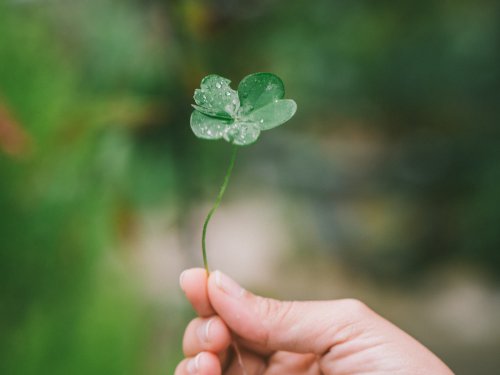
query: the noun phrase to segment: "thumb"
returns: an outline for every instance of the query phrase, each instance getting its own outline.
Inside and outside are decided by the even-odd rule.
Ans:
[[[266,350],[276,351],[280,350],[301,353],[314,353],[322,355],[335,345],[358,335],[364,324],[360,324],[370,316],[371,311],[360,302],[355,300],[313,301],[306,302],[288,301],[281,301],[257,296],[245,290],[229,277],[219,271],[215,271],[210,276],[208,283],[208,293],[212,306],[233,332],[242,338]]]

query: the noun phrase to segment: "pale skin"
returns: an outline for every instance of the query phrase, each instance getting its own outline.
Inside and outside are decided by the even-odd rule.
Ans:
[[[362,374],[379,375],[400,374],[411,375],[416,374],[448,375],[453,373],[443,362],[423,345],[358,301],[353,299],[299,302],[295,301],[280,301],[257,296],[245,290],[227,276],[216,270],[208,276],[205,270],[197,268],[184,271],[181,276],[181,287],[198,315],[186,328],[182,347],[186,358],[178,364],[174,375],[333,375]],[[244,371],[235,354],[235,343],[240,353]]]

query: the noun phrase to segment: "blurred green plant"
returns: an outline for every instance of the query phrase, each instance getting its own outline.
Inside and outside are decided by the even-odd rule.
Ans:
[[[67,8],[69,18],[58,22],[59,5],[34,4],[21,5],[13,2],[0,4],[0,293],[1,297],[0,310],[0,373],[11,374],[111,374],[144,373],[145,359],[150,356],[144,349],[152,321],[144,319],[148,309],[123,273],[114,268],[109,258],[119,258],[118,262],[126,262],[122,255],[109,251],[120,246],[124,228],[119,227],[130,206],[150,205],[168,197],[171,190],[172,163],[169,154],[155,152],[134,141],[133,129],[156,113],[157,106],[146,94],[135,88],[125,93],[113,80],[106,83],[87,70],[91,64],[81,63],[87,55],[84,46],[95,43],[80,24],[100,26],[93,16],[111,3],[88,2],[84,15],[77,11],[82,5]],[[124,34],[118,33],[99,44],[99,58],[110,63],[113,50],[106,50],[105,44],[113,44]],[[122,18],[125,29],[135,17],[133,6],[122,6],[117,18]],[[150,170],[162,170],[152,184],[150,175],[144,177],[144,162]],[[135,29],[136,45],[144,45],[145,34]],[[70,29],[79,35],[62,33],[69,19],[75,21]],[[74,50],[65,43],[79,39],[82,48]],[[162,358],[155,368],[169,366]],[[126,74],[142,77],[133,69]],[[114,60],[115,74],[121,64]],[[104,71],[99,67],[95,70],[100,74]]]

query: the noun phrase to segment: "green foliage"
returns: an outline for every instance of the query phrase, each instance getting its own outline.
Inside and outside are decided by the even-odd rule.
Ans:
[[[210,75],[204,78],[201,83],[201,88],[195,91],[194,98],[196,105],[191,117],[191,128],[197,137],[211,140],[224,139],[228,142],[239,146],[250,145],[257,140],[261,131],[272,129],[288,121],[296,112],[296,103],[290,99],[283,99],[285,93],[284,86],[280,78],[270,73],[257,73],[246,76],[240,83],[237,92],[229,87],[230,80],[216,75]]]
[[[141,153],[134,151],[144,147],[133,139],[131,132],[142,119],[150,102],[139,90],[124,89],[120,62],[112,59],[106,44],[114,44],[130,23],[125,20],[114,35],[103,33],[108,38],[105,43],[88,36],[81,26],[95,27],[95,13],[103,14],[103,6],[97,1],[66,7],[64,21],[57,20],[58,4],[4,2],[0,4],[0,300],[0,373],[17,375],[60,374],[144,374],[145,353],[144,348],[151,321],[145,318],[148,312],[147,304],[138,297],[133,277],[115,264],[124,264],[118,250],[122,241],[119,225],[125,207],[147,205],[154,196],[156,205],[172,190],[172,179],[170,173],[171,155],[162,149],[161,158],[154,158],[155,148]],[[102,91],[102,76],[110,77],[102,66],[81,63],[94,52],[86,54],[88,44],[100,49],[97,61],[106,61],[120,77],[122,86],[116,91],[106,82],[107,93]],[[130,20],[138,18],[134,7],[121,6],[120,13]],[[135,29],[134,45],[146,46],[143,36]],[[158,170],[159,179],[143,178],[144,171]],[[140,76],[131,64],[126,64],[129,76]],[[142,65],[139,73],[147,71],[159,82],[158,76]],[[154,163],[143,165],[149,158],[164,162],[161,166]],[[163,368],[164,358],[157,358],[154,366]],[[69,27],[71,33],[62,32],[58,27]],[[79,46],[76,50],[71,47],[76,38]],[[148,62],[159,61],[149,55]]]

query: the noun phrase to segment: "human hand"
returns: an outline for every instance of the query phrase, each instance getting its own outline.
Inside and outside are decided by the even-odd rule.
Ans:
[[[373,374],[420,374],[445,375],[453,374],[445,364],[420,343],[358,301],[349,299],[343,300],[300,302],[279,301],[256,296],[245,290],[227,276],[218,271],[211,273],[209,277],[204,269],[190,269],[181,274],[181,287],[199,316],[190,322],[185,331],[183,348],[186,358],[176,368],[175,375],[197,374],[202,375],[254,375]],[[232,347],[235,343],[241,354],[244,370],[240,365]]]

